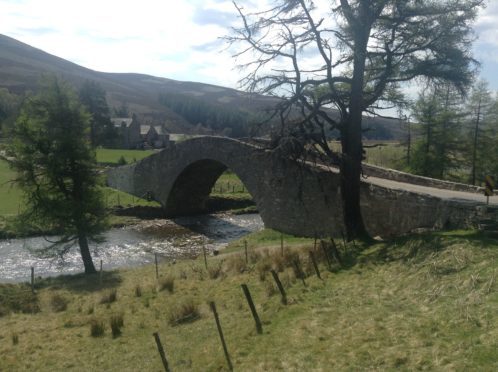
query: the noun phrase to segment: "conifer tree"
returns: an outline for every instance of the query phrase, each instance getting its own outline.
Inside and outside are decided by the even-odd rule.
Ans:
[[[64,83],[55,78],[51,78],[45,81],[41,93],[26,100],[13,129],[13,138],[8,150],[11,157],[9,161],[11,166],[18,174],[16,181],[24,192],[26,203],[26,211],[21,215],[22,221],[37,225],[41,231],[53,230],[60,236],[55,243],[40,253],[64,255],[77,241],[86,273],[95,273],[95,269],[89,249],[88,239],[97,239],[107,227],[105,210],[101,191],[95,166],[95,155],[89,142],[90,115],[79,102],[75,93]]]

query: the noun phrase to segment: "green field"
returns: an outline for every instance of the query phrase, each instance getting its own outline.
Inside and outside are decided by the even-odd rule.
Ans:
[[[5,217],[10,216],[17,215],[19,210],[23,208],[22,193],[11,181],[15,178],[15,172],[9,169],[8,164],[4,161],[0,160],[0,215]],[[97,149],[97,158],[98,162],[107,163],[117,163],[122,155],[128,163],[141,159],[154,153],[154,151],[131,150]],[[118,205],[126,206],[141,205],[148,205],[157,206],[158,204],[154,202],[150,202],[116,190],[105,188],[105,202],[108,207],[112,207]]]
[[[100,148],[96,150],[97,163],[112,163],[117,164],[122,156],[127,163],[136,162],[158,151],[152,150],[134,150],[112,149],[106,149]]]
[[[364,141],[365,158],[364,162],[369,164],[393,169],[402,170],[405,157],[406,159],[406,146],[396,141]],[[339,152],[341,148],[340,142],[334,141],[329,143],[333,150]]]
[[[98,275],[88,278],[80,276],[64,277],[39,282],[36,296],[32,296],[28,286],[0,284],[0,371],[82,371],[132,371],[145,370],[160,371],[162,367],[152,333],[159,332],[172,371],[222,371],[227,369],[209,301],[215,301],[232,363],[235,371],[334,371],[393,370],[498,371],[498,282],[497,278],[498,242],[472,232],[454,232],[413,236],[367,247],[357,242],[360,252],[351,244],[339,248],[344,264],[333,261],[330,271],[319,246],[315,252],[322,279],[317,277],[308,257],[314,241],[285,236],[283,257],[280,250],[280,233],[265,231],[248,237],[248,264],[245,258],[243,241],[232,243],[228,250],[207,259],[207,271],[201,255],[196,261],[160,262],[158,281],[153,265],[104,273],[101,287]],[[259,336],[241,288],[242,282],[248,285],[262,324],[263,333]],[[269,271],[272,267],[277,271],[287,294],[287,305],[281,303],[280,295]],[[112,335],[110,324],[113,318],[122,321],[121,334]],[[297,258],[305,275],[304,284],[292,268]],[[115,300],[109,300],[114,290]],[[99,337],[96,330],[104,331]]]
[[[15,172],[10,170],[8,164],[4,161],[0,160],[0,216],[16,215],[22,206],[22,194],[20,190],[11,182],[15,177]]]

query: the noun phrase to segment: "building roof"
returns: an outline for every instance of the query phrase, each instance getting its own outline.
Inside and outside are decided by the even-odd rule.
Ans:
[[[133,119],[131,118],[111,118],[111,122],[113,123],[114,127],[122,127],[123,125],[123,123],[126,127],[130,127],[133,121]]]
[[[158,125],[156,126],[154,126],[154,128],[156,131],[158,135],[165,135],[167,134],[167,130],[165,130],[162,126]]]
[[[149,131],[151,128],[151,126],[149,125],[140,125],[140,134],[143,135],[147,135]]]

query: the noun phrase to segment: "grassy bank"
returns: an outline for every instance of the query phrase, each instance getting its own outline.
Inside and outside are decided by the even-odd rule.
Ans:
[[[158,281],[153,266],[105,273],[101,289],[98,277],[88,279],[78,276],[41,281],[34,300],[26,286],[1,286],[2,304],[21,304],[16,313],[4,308],[0,323],[0,370],[100,370],[113,371],[162,370],[152,333],[159,331],[172,371],[215,371],[227,369],[208,300],[216,302],[227,345],[235,370],[248,371],[283,370],[293,371],[314,370],[469,370],[492,371],[498,369],[498,288],[497,277],[498,247],[497,242],[469,232],[417,236],[387,243],[378,243],[357,254],[352,245],[339,249],[343,267],[334,261],[330,272],[320,248],[317,252],[322,280],[317,278],[309,261],[309,253],[314,241],[285,237],[283,258],[280,253],[280,234],[266,231],[248,238],[248,265],[240,242],[234,243],[225,253],[208,259],[208,270],[204,268],[203,259],[173,264],[160,262]],[[263,325],[263,334],[258,335],[240,286],[243,282],[248,284]],[[283,305],[268,270],[272,267],[277,270],[287,292],[288,304]],[[291,266],[298,254],[302,269],[306,272],[305,287]],[[113,338],[110,324],[112,319],[116,333]]]

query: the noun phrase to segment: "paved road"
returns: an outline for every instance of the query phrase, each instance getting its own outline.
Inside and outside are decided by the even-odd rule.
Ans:
[[[436,197],[443,199],[463,201],[480,202],[484,204],[486,203],[486,197],[481,193],[474,193],[457,191],[435,188],[390,180],[369,176],[362,181],[391,189],[403,190]],[[490,197],[490,205],[498,205],[498,195]]]

